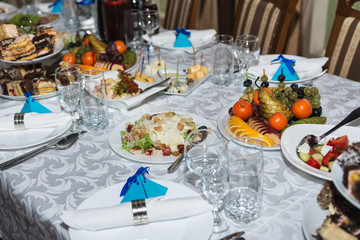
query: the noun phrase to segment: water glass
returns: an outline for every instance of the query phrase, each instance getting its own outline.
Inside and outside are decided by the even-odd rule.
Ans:
[[[206,168],[210,167],[215,168],[221,167],[224,163],[225,159],[223,154],[225,149],[224,139],[222,137],[220,133],[215,130],[207,129],[199,129],[190,133],[187,137],[185,142],[184,151],[184,157],[186,161],[188,168],[194,173],[199,176],[201,176],[201,172]]]
[[[83,115],[83,120],[85,127],[89,129],[96,130],[103,129],[107,127],[109,122],[108,117],[108,102],[106,98],[106,86],[103,72],[98,70],[87,70],[82,72],[81,71],[81,75],[82,83],[84,88],[81,94],[81,107]]]
[[[219,214],[219,208],[223,205],[223,200],[226,196],[229,190],[229,179],[228,170],[223,167],[218,168],[207,168],[202,171],[201,179],[201,183],[202,191],[204,195],[207,199],[209,203],[213,206],[213,211],[212,209],[214,219],[213,232],[217,233],[225,231],[229,226],[228,222]]]
[[[233,45],[233,37],[229,35],[215,35],[212,40],[211,51],[211,59],[212,81],[217,85],[224,86],[228,85],[232,82],[234,69]]]
[[[251,138],[243,137],[241,138],[237,138],[230,141],[226,144],[226,155],[228,162],[230,190],[224,205],[225,215],[236,223],[247,223],[259,217],[261,211],[262,197],[263,154],[263,146],[258,140]]]
[[[79,25],[78,19],[76,13],[76,7],[75,1],[71,0],[64,0],[61,8],[61,17],[65,27],[72,32],[75,32]]]
[[[141,11],[134,9],[130,9],[132,10],[126,10],[124,15],[125,15],[124,21],[126,26],[125,39],[127,47],[131,49],[141,49],[143,44],[142,31],[140,20],[141,18]]]
[[[249,66],[254,62],[259,60],[260,50],[260,41],[258,37],[254,35],[244,34],[246,35],[241,35],[237,36],[234,46],[234,55],[236,59],[239,66],[240,71],[239,78],[236,82],[236,84],[240,85],[241,84],[246,80],[246,75],[248,72]]]
[[[58,90],[60,94],[60,103],[63,109],[67,112],[71,114],[72,118],[72,126],[71,131],[77,131],[79,130],[75,114],[80,102],[81,84],[81,80],[80,76],[81,68],[76,65],[68,65],[66,66],[62,66],[57,68],[55,72],[55,80]]]
[[[152,52],[157,51],[157,50],[154,46],[152,41],[152,37],[157,29],[159,28],[160,23],[160,19],[158,11],[154,10],[149,10],[145,11],[142,11],[141,14],[141,26],[144,31],[148,34],[149,38],[148,49]]]

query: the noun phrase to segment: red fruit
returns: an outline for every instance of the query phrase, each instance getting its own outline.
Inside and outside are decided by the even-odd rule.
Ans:
[[[321,166],[316,160],[311,157],[310,160],[309,160],[305,163],[308,164],[308,165],[317,169],[320,169]]]
[[[148,156],[151,156],[153,151],[154,150],[149,149],[145,149],[144,154]]]
[[[232,110],[235,116],[236,116],[242,119],[242,120],[246,120],[250,117],[251,117],[253,113],[253,109],[252,104],[245,100],[240,100],[236,102],[233,107]]]

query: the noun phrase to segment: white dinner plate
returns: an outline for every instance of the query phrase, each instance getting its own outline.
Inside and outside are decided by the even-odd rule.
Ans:
[[[356,207],[359,209],[360,209],[360,203],[349,191],[344,185],[343,182],[343,170],[340,166],[338,162],[339,161],[335,161],[332,167],[332,179],[338,191],[351,203]]]
[[[237,102],[235,101],[225,106],[220,112],[217,119],[217,126],[222,135],[228,140],[230,140],[233,138],[233,134],[229,131],[228,126],[228,119],[230,116],[228,112],[228,110]],[[281,146],[277,145],[272,146],[274,147],[263,147],[263,150],[279,150]]]
[[[170,239],[174,240],[193,239],[208,239],[212,231],[213,219],[211,211],[199,215],[182,219],[167,221],[150,223],[145,225],[122,227],[97,231],[78,230],[70,228],[69,232],[71,240],[98,240],[102,239],[113,240],[123,239],[132,240],[138,239],[155,240],[165,240]],[[124,183],[119,183],[103,189],[92,195],[79,205],[78,209],[82,209],[106,207],[113,206],[119,204],[121,201],[120,193]],[[168,188],[166,195],[167,197],[172,198],[198,196],[198,193],[191,189],[183,185],[168,181],[160,180],[156,180],[156,182]]]
[[[59,53],[64,47],[64,43],[61,39],[57,39],[57,44],[55,45],[53,53],[40,57],[34,59],[29,61],[7,61],[0,59],[0,62],[2,62],[14,65],[31,64],[42,62],[47,59],[52,57]]]
[[[302,221],[302,228],[304,235],[306,238],[306,240],[315,240],[315,238],[311,236],[313,235],[317,235],[316,230],[317,228],[321,227],[322,224],[326,217],[327,216],[328,210],[322,210],[319,206],[317,202],[317,201],[316,197],[315,199],[311,200],[309,204],[307,206],[304,213]]]
[[[31,97],[36,100],[39,100],[48,98],[53,97],[58,95],[60,93],[57,91],[55,91],[53,92],[41,95],[32,95]],[[11,100],[24,101],[27,99],[25,96],[12,96],[0,94],[0,96],[0,97]],[[0,92],[1,94],[1,85],[0,87]]]
[[[32,129],[28,129],[19,131],[14,131],[0,132],[0,150],[13,150],[31,147],[47,142],[56,138],[66,132],[70,127],[73,122],[70,121],[60,126],[51,128]],[[15,107],[10,107],[0,110],[0,115],[5,115],[11,113],[16,113],[21,111],[22,106],[13,106]],[[60,112],[60,107],[56,105],[45,105],[48,109],[54,112]]]
[[[306,135],[311,134],[319,136],[327,131],[334,126],[331,125],[313,124],[298,124],[287,128],[282,135],[281,142],[281,148],[284,155],[291,164],[303,171],[319,178],[332,181],[332,176],[331,172],[326,172],[312,167],[308,165],[299,158],[297,152],[297,148],[300,142]],[[356,127],[348,126],[343,126],[328,136],[329,137],[338,137],[342,136],[347,135],[350,142],[356,141],[360,141],[360,128]]]
[[[263,69],[262,66],[267,67],[265,66],[270,64],[272,60],[278,58],[279,54],[271,54],[267,55],[261,55],[260,58],[259,62],[257,66],[250,67],[249,72],[250,78],[252,75],[255,79],[259,76],[260,77],[264,74],[262,73]],[[306,72],[299,72],[298,74],[300,78],[299,80],[285,81],[284,81],[286,84],[299,83],[307,82],[315,78],[317,78],[322,71],[322,67],[321,66],[317,66],[310,69]],[[282,55],[285,57],[289,59],[294,59],[295,61],[300,60],[306,60],[306,58],[305,57],[290,55]],[[275,73],[276,72],[265,72],[268,77],[268,82],[271,83],[279,83],[279,81],[277,80],[271,80],[271,79]],[[280,66],[279,63],[278,66]],[[325,64],[326,60],[324,63]]]
[[[123,157],[133,161],[144,163],[152,163],[156,164],[171,163],[175,161],[176,157],[172,155],[168,156],[147,156],[143,154],[141,155],[135,155],[121,148],[122,147],[121,136],[120,134],[122,130],[125,130],[125,124],[129,122],[133,123],[141,118],[141,116],[136,116],[138,117],[133,117],[128,119],[121,122],[114,128],[110,134],[109,139],[109,144],[112,150],[117,154]],[[193,117],[194,122],[199,126],[203,125],[209,128],[213,128],[213,124],[206,119],[202,117],[193,114],[189,114]],[[184,114],[186,113],[175,112],[178,114]],[[156,113],[148,113],[151,115]]]

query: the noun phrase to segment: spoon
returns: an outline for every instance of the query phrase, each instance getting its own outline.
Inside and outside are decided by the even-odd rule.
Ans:
[[[360,117],[360,107],[354,110],[344,119],[339,123],[325,133],[319,136],[317,136],[310,134],[304,137],[300,142],[299,146],[300,146],[305,143],[308,143],[311,149],[314,150],[314,146],[319,145],[317,144],[321,141],[320,140],[327,136],[334,131],[346,124]]]
[[[78,138],[80,134],[87,132],[85,131],[80,131],[82,132],[73,133],[62,138],[56,142],[54,141],[50,142],[50,143],[35,149],[34,150],[21,155],[7,161],[1,164],[0,165],[0,170],[3,171],[19,164],[30,158],[31,158],[44,151],[53,148],[58,150],[62,150],[66,149],[70,147],[75,143]]]
[[[170,166],[167,170],[168,170],[168,173],[172,173],[176,171],[182,161],[184,157],[184,155],[182,152]],[[201,142],[206,139],[207,135],[207,132],[202,133],[202,135],[200,140],[198,141]],[[198,130],[207,129],[207,127],[205,126],[200,126],[198,129]]]

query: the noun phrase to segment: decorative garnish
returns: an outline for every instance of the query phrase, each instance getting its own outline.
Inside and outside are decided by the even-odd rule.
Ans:
[[[116,85],[113,90],[115,95],[119,95],[120,96],[124,94],[135,94],[139,92],[138,84],[134,82],[134,77],[129,73],[121,71],[120,70],[118,76],[120,80],[120,81],[116,83]]]

